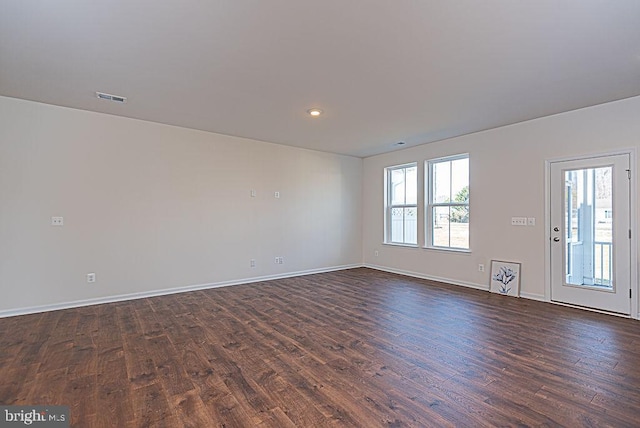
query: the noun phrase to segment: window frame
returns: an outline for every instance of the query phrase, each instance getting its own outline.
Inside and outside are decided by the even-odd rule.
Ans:
[[[407,243],[404,239],[404,232],[403,235],[403,242],[392,241],[392,210],[395,208],[414,208],[416,211],[416,227],[419,222],[418,202],[419,190],[419,170],[417,161],[391,166],[385,168],[384,197],[385,201],[384,220],[384,243],[390,245],[414,247],[418,247],[419,234],[416,228],[416,243]],[[416,168],[416,185],[415,204],[406,204],[406,180],[405,183],[405,204],[393,204],[392,198],[393,194],[391,187],[392,183],[392,172],[398,170],[405,170],[411,168]],[[403,228],[406,224],[406,220],[403,220]],[[406,170],[405,172],[405,181],[406,179]]]
[[[425,213],[424,217],[425,237],[425,248],[429,249],[459,252],[471,252],[470,240],[470,176],[468,180],[467,184],[469,195],[467,202],[443,202],[433,203],[433,197],[434,186],[433,171],[434,165],[446,162],[451,162],[462,159],[468,159],[467,173],[469,176],[470,167],[470,157],[469,153],[463,153],[454,155],[431,159],[425,161],[425,172],[424,176],[425,186]],[[449,246],[434,245],[433,241],[434,237],[433,228],[433,212],[436,207],[445,207],[449,208],[461,207],[465,207],[469,215],[469,229],[467,233],[468,247],[459,247],[451,246],[451,234],[449,231]]]

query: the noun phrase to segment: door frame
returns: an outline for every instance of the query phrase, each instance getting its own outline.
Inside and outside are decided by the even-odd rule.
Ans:
[[[545,235],[545,293],[544,298],[546,302],[564,306],[577,306],[551,301],[551,286],[552,282],[551,273],[551,220],[550,216],[551,204],[551,164],[557,162],[580,160],[618,155],[628,155],[630,159],[631,176],[630,185],[630,224],[631,232],[630,264],[631,268],[630,277],[630,283],[632,295],[630,318],[640,319],[639,308],[640,300],[638,282],[638,246],[637,191],[638,171],[636,167],[636,148],[630,148],[613,151],[555,158],[545,160],[545,172],[544,176],[545,182]],[[579,306],[580,309],[626,317],[627,316]]]

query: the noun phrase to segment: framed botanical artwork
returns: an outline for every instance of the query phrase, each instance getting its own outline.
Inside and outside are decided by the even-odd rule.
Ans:
[[[516,262],[509,262],[494,260],[491,261],[490,291],[494,293],[518,297],[520,292],[520,272],[521,264]]]

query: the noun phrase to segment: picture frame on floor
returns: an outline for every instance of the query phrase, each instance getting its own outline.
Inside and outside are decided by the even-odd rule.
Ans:
[[[517,262],[509,262],[507,261],[491,260],[490,285],[490,292],[515,297],[520,297],[520,276],[521,264]]]

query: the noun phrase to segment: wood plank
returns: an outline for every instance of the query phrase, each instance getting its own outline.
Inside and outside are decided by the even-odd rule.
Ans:
[[[70,355],[67,361],[67,374],[71,379],[82,378],[88,376],[95,376],[98,372],[98,354],[97,347],[92,344],[87,345],[75,344],[75,342]]]
[[[134,419],[133,409],[131,403],[131,390],[126,371],[126,366],[123,348],[119,347],[106,349],[98,354],[98,366],[96,378],[97,389],[96,394],[96,423],[105,426],[126,426],[130,420]],[[115,344],[110,337],[107,342],[110,346]]]
[[[146,339],[145,345],[149,352],[149,355],[155,364],[155,368],[160,376],[160,380],[166,389],[167,393],[169,397],[189,391],[194,389],[193,384],[186,374],[184,367],[180,361],[177,352],[167,337],[163,335]]]
[[[145,386],[155,383],[158,377],[158,373],[155,362],[146,345],[146,338],[141,334],[123,334],[123,347],[128,378],[131,383],[133,388]]]
[[[33,381],[28,386],[29,392],[24,401],[27,403],[37,405],[66,405],[66,399],[64,392],[67,382],[66,369],[58,369],[53,371],[39,372],[33,377]],[[27,386],[27,382],[23,385]]]
[[[19,401],[19,396],[27,383],[34,380],[38,371],[39,363],[28,365],[16,365],[6,369],[1,370],[2,376],[0,383],[0,404],[5,405],[12,405]],[[22,395],[27,395],[28,391],[24,391]]]
[[[182,395],[173,397],[171,405],[176,414],[176,419],[186,428],[194,428],[205,427],[214,425],[214,420],[199,395],[196,391],[190,391]]]
[[[132,406],[134,410],[134,417],[132,426],[141,427],[173,427],[178,426],[178,420],[170,407],[163,387],[157,383],[153,383],[148,385],[137,388],[131,391]]]
[[[0,404],[69,404],[73,426],[186,426],[249,426],[272,427],[309,426],[635,426],[640,418],[640,331],[638,321],[602,315],[523,299],[518,299],[361,268],[216,289],[0,319]]]
[[[65,398],[65,405],[69,405],[70,419],[70,426],[80,426],[84,424],[91,426],[87,421],[94,421],[97,413],[102,410],[97,407],[97,402],[98,384],[96,374],[83,377],[77,377],[69,380],[63,394]]]

